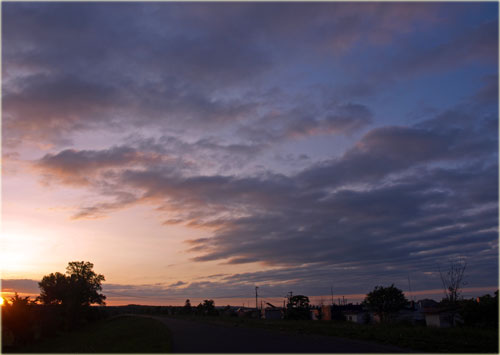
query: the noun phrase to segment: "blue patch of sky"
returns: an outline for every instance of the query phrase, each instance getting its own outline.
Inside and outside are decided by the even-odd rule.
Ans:
[[[457,27],[469,26],[472,27],[476,26],[478,23],[496,20],[498,20],[499,9],[498,6],[498,2],[476,2],[478,3],[473,3],[453,4],[457,6],[461,5],[464,6],[463,11],[459,14],[461,14],[456,21]],[[448,7],[447,7],[442,10],[447,11]]]
[[[398,125],[405,124],[409,125],[414,123],[414,117],[412,114],[421,107],[427,109],[438,111],[449,109],[465,101],[484,86],[484,76],[491,74],[490,68],[482,66],[475,66],[473,67],[463,67],[457,70],[445,73],[441,75],[427,75],[417,77],[410,81],[402,81],[396,84],[379,96],[374,100],[370,100],[375,113],[374,121],[380,124],[391,124]],[[420,117],[423,119],[427,119],[431,117]]]

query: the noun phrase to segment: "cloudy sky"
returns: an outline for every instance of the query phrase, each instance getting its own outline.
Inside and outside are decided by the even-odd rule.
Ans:
[[[35,280],[50,272],[63,271],[69,260],[93,261],[96,271],[106,276],[105,290],[109,303],[178,304],[187,299],[214,298],[216,304],[251,302],[256,285],[264,299],[281,299],[290,291],[316,297],[367,294],[374,286],[395,284],[409,294],[409,277],[414,295],[442,298],[439,270],[446,270],[450,260],[461,256],[467,259],[467,295],[481,295],[498,288],[498,3],[2,3],[2,275],[4,291],[37,292]]]

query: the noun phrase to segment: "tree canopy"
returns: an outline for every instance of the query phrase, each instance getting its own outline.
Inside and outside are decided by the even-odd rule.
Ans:
[[[309,308],[309,302],[310,302],[308,297],[303,295],[297,295],[289,298],[287,305],[287,309],[285,314],[285,318],[290,319],[310,319]]]
[[[188,298],[185,302],[185,305],[183,306],[182,313],[189,314],[191,313],[192,309],[192,307],[189,299]]]
[[[301,295],[298,295],[290,297],[289,302],[289,307],[294,308],[303,308],[308,309],[309,307],[309,298],[306,296]]]
[[[89,262],[80,261],[68,262],[65,275],[58,272],[44,276],[42,280],[39,284],[41,301],[45,304],[64,304],[78,306],[88,306],[91,304],[105,304],[106,295],[99,293],[102,289],[101,283],[105,280],[104,276],[100,274],[96,274],[93,270],[93,264]]]
[[[401,289],[396,288],[393,283],[392,285],[388,287],[376,286],[372,292],[368,293],[363,303],[370,309],[380,316],[381,321],[387,321],[392,314],[396,313],[406,305],[408,302]]]
[[[200,315],[217,315],[217,310],[215,309],[215,305],[213,300],[204,300],[203,303],[199,303],[197,307],[196,308],[196,313]]]

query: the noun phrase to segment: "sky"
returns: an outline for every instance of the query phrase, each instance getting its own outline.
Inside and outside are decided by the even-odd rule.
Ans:
[[[356,302],[378,285],[400,287],[409,298],[443,298],[441,275],[457,257],[467,261],[465,297],[475,297],[498,289],[498,4],[494,2],[420,3],[375,2],[267,3],[129,3],[3,2],[2,7],[2,215],[1,266],[3,293],[38,294],[37,281],[51,272],[64,272],[68,261],[89,260],[106,279],[102,288],[109,304],[183,304],[185,300],[214,299],[216,305],[252,303],[257,285],[261,299],[279,302],[290,292],[307,295],[317,303],[344,296]]]

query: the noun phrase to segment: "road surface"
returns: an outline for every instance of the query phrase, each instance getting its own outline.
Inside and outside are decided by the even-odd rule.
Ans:
[[[310,353],[408,353],[413,351],[407,349],[403,349],[388,345],[327,336],[304,334],[293,334],[272,330],[211,324],[195,321],[182,320],[158,316],[151,316],[165,323],[171,331],[173,340],[172,349],[174,353]]]

